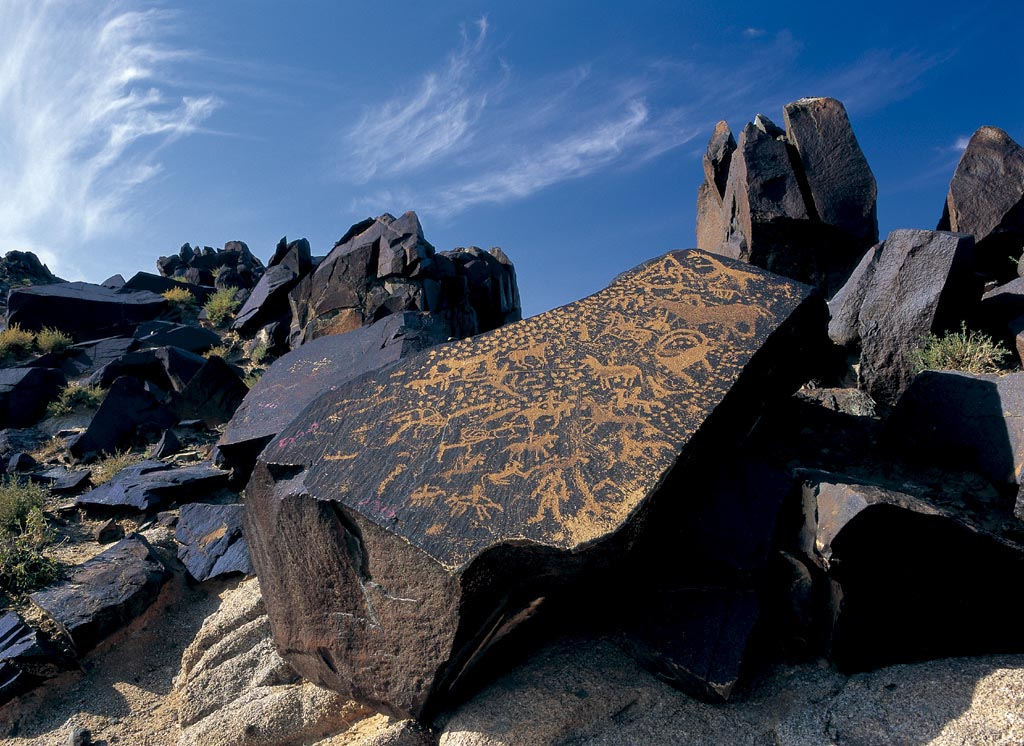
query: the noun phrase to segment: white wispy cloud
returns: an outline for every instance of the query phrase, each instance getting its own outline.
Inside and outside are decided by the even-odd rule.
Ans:
[[[74,241],[87,240],[118,227],[131,192],[160,173],[159,151],[175,140],[196,131],[220,103],[214,96],[171,95],[173,70],[189,53],[161,43],[172,15],[158,10],[138,10],[127,4],[79,2],[0,0],[0,250],[27,249],[38,251],[56,271],[73,266]]]

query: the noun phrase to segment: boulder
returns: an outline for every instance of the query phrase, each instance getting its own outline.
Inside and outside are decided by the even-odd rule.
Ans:
[[[737,150],[737,144],[725,120],[717,123],[702,160],[705,177],[705,183],[712,189],[712,193],[717,196],[719,205],[724,199],[732,155]]]
[[[298,281],[312,269],[310,248],[307,239],[301,239],[287,244],[287,239],[282,238],[266,272],[253,289],[251,294],[236,314],[231,329],[250,335],[261,327],[288,315],[289,311],[288,293]]]
[[[57,466],[31,475],[32,480],[46,485],[53,494],[68,494],[78,492],[89,487],[91,475],[87,469],[68,469],[63,466]]]
[[[252,568],[247,547],[243,535],[242,525],[245,507],[241,504],[216,504],[191,503],[182,506],[174,537],[179,544],[178,556],[192,577],[201,582],[220,575],[233,573],[252,574]]]
[[[118,273],[109,277],[100,283],[103,286],[117,290],[125,286],[126,281],[122,274]]]
[[[0,311],[6,307],[8,294],[11,289],[20,287],[61,283],[65,281],[53,275],[47,266],[32,252],[10,251],[0,258]]]
[[[139,343],[131,337],[111,337],[77,344],[61,352],[45,354],[26,365],[32,367],[52,367],[61,369],[70,380],[92,374],[109,364],[123,357],[137,348]]]
[[[104,366],[89,377],[88,382],[105,388],[110,387],[117,378],[127,376],[153,384],[164,391],[181,391],[207,362],[202,356],[174,347],[159,348],[128,353]]]
[[[142,613],[156,598],[162,585],[170,574],[154,553],[148,542],[139,534],[132,534],[75,569],[67,580],[53,587],[31,594],[31,602],[49,617],[74,646],[79,655],[84,654],[102,640]]]
[[[144,348],[174,347],[194,353],[202,353],[220,344],[221,340],[220,336],[211,330],[189,325],[177,324],[165,321],[153,321],[141,325],[135,330],[134,337],[139,343],[139,347]]]
[[[89,508],[130,508],[142,511],[151,511],[176,501],[184,502],[198,499],[226,486],[229,473],[205,464],[176,468],[162,461],[148,460],[125,468],[109,481],[77,497],[75,501],[76,505]]]
[[[197,304],[202,305],[212,291],[209,286],[205,286],[192,282],[184,282],[146,272],[139,272],[134,275],[119,288],[117,292],[148,291],[160,295],[170,290],[183,289],[188,290],[195,299]]]
[[[999,128],[984,126],[973,134],[952,178],[940,221],[936,229],[971,234],[977,243],[978,267],[987,274],[1005,283],[1017,274],[1013,261],[1022,255],[1024,247],[1024,149]]]
[[[207,427],[214,428],[229,422],[248,392],[248,388],[234,369],[218,356],[211,356],[188,381],[175,398],[174,408],[180,420],[197,419],[202,420]]]
[[[297,413],[321,394],[339,387],[363,374],[379,369],[446,339],[448,329],[442,324],[429,325],[430,319],[410,312],[387,317],[370,326],[349,333],[318,338],[299,347],[276,361],[266,370],[235,412],[217,446],[227,466],[247,477],[263,447],[289,424]]]
[[[825,305],[810,288],[704,252],[689,250],[667,254],[620,276],[605,290],[569,306],[401,361],[381,376],[364,376],[314,400],[263,452],[246,490],[246,535],[280,650],[302,676],[385,711],[424,718],[488,648],[568,587],[618,567],[646,526],[657,525],[686,500],[654,500],[660,490],[686,490],[689,464],[699,463],[698,450],[728,448],[723,442],[746,431],[765,399],[795,390],[804,375],[801,365],[825,338]]]
[[[880,245],[869,250],[845,287],[838,292],[830,304],[830,336],[836,344],[859,345],[861,386],[877,401],[893,404],[909,384],[915,372],[915,353],[929,333],[939,334],[955,328],[978,299],[980,291],[973,274],[973,242],[970,236],[921,230],[896,230]]]
[[[0,369],[0,428],[23,428],[34,423],[44,415],[48,404],[55,400],[67,381],[62,372],[53,368],[24,367]]]
[[[156,459],[163,459],[174,455],[182,450],[183,446],[173,430],[166,429],[152,451],[151,458]]]
[[[805,521],[800,540],[803,552],[826,573],[831,587],[831,656],[839,666],[848,670],[864,670],[899,662],[947,656],[1024,650],[1016,621],[1024,610],[1024,597],[1006,590],[1005,578],[1018,576],[1024,569],[1024,547],[988,532],[920,498],[872,484],[852,483],[841,475],[809,474],[804,477],[803,506]]]
[[[16,612],[8,611],[0,616],[0,706],[44,681],[70,668],[70,661],[34,629],[26,624]]]
[[[151,431],[159,432],[175,423],[176,417],[165,407],[135,378],[123,376],[114,381],[84,433],[77,436],[68,444],[68,451],[76,458],[80,459],[92,454],[112,454],[133,444],[137,437]]]
[[[146,291],[125,292],[83,282],[71,282],[50,285],[16,288],[12,289],[8,299],[8,325],[19,324],[25,329],[38,331],[45,327],[52,327],[69,334],[79,341],[94,340],[112,336],[129,335],[139,323],[155,319],[168,309],[168,303],[159,295]]]

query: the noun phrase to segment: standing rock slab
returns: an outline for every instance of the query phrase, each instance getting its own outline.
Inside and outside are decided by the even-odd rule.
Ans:
[[[88,426],[86,430],[69,443],[68,450],[76,458],[83,458],[89,455],[111,454],[132,444],[135,438],[145,431],[160,431],[174,424],[176,418],[136,379],[123,375],[114,381]]]
[[[58,284],[12,289],[8,299],[8,325],[19,324],[26,329],[38,331],[45,327],[53,327],[71,335],[78,341],[91,340],[131,333],[138,323],[155,319],[168,308],[167,302],[159,295],[146,291],[122,292],[109,288],[82,282],[71,282]]]
[[[66,378],[60,370],[52,368],[23,367],[17,368],[0,369],[0,429],[10,427],[21,428],[33,424],[45,413],[47,405],[56,399],[60,391],[66,384]]]
[[[154,553],[148,542],[140,535],[132,534],[83,564],[71,574],[70,578],[56,586],[30,595],[31,601],[50,618],[74,645],[79,654],[84,654],[99,642],[143,612],[156,598],[162,585],[170,574]]]
[[[245,507],[241,504],[213,504],[192,503],[182,506],[178,523],[175,530],[175,538],[179,544],[178,556],[192,577],[201,582],[219,575],[233,573],[252,574],[252,568],[242,528]]]
[[[1016,274],[1012,259],[1021,256],[1024,245],[1024,149],[1004,131],[996,127],[984,126],[973,134],[952,178],[938,229],[972,234],[978,244],[979,269],[1003,282],[1008,281]]]
[[[424,718],[489,646],[582,576],[616,567],[653,514],[651,497],[661,489],[685,491],[686,468],[675,469],[681,459],[748,429],[764,398],[794,390],[801,380],[800,362],[825,335],[824,304],[810,288],[698,250],[669,253],[620,276],[606,290],[567,306],[472,339],[448,344],[401,362],[380,375],[360,378],[315,400],[263,451],[246,491],[246,534],[279,649],[304,677],[385,711]],[[664,508],[683,499],[678,493],[659,504]]]
[[[229,421],[248,393],[248,388],[233,368],[221,358],[217,356],[211,356],[188,381],[175,398],[174,408],[181,420],[197,419],[202,421],[207,427],[214,428]]]

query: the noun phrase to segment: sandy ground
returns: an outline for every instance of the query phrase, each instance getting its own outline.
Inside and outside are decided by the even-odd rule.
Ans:
[[[177,713],[172,681],[179,671],[183,650],[191,643],[205,618],[217,609],[224,595],[238,584],[238,579],[210,582],[190,587],[180,574],[175,574],[164,587],[158,599],[142,617],[89,653],[82,661],[82,671],[69,673],[0,708],[0,735],[9,746],[25,744],[64,746],[74,726],[88,728],[94,744],[123,744],[127,746],[162,746],[176,743],[178,738]]]

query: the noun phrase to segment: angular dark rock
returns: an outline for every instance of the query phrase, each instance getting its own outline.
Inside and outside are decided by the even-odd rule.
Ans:
[[[13,288],[37,285],[45,285],[65,282],[52,274],[47,266],[32,252],[10,251],[0,259],[0,311],[6,308],[8,293]]]
[[[220,336],[211,330],[199,327],[163,321],[154,321],[139,325],[134,334],[134,338],[138,340],[140,348],[174,347],[194,353],[202,353],[220,344],[221,340]]]
[[[114,381],[104,399],[85,432],[75,438],[68,446],[69,452],[76,458],[83,458],[90,454],[112,454],[133,444],[136,437],[147,431],[160,431],[174,424],[176,418],[135,378],[124,376]]]
[[[115,274],[100,283],[103,286],[117,290],[124,287],[126,281],[122,274]]]
[[[898,230],[892,232],[883,244],[870,250],[847,284],[836,296],[830,306],[834,321],[830,326],[830,334],[836,343],[849,343],[852,335],[852,319],[857,318],[857,341],[860,347],[860,374],[862,387],[877,401],[893,404],[910,383],[914,372],[913,354],[929,333],[941,333],[957,327],[964,314],[977,302],[980,292],[973,273],[973,242],[970,236],[921,230]]]
[[[132,534],[78,567],[65,582],[30,595],[32,603],[44,612],[73,644],[80,655],[142,613],[156,598],[162,585],[170,575],[143,536]]]
[[[692,249],[665,255],[620,276],[605,290],[569,306],[399,362],[383,375],[362,377],[316,399],[264,450],[246,490],[246,535],[279,649],[303,677],[390,712],[424,717],[494,642],[583,577],[595,578],[617,566],[647,527],[658,525],[658,508],[686,499],[688,468],[748,429],[765,399],[793,391],[802,380],[801,362],[825,340],[826,308],[810,288]]]
[[[248,388],[233,368],[217,356],[211,356],[193,376],[175,398],[174,408],[180,420],[201,419],[207,427],[213,428],[228,422],[242,402],[248,392]]]
[[[154,459],[162,459],[167,458],[181,451],[183,447],[180,441],[172,429],[167,429],[163,434],[157,444],[154,446],[151,457]]]
[[[725,120],[717,123],[702,160],[706,183],[713,186],[720,205],[725,195],[726,186],[731,158],[737,147],[737,144]]]
[[[89,486],[91,476],[89,471],[85,469],[78,469],[70,470],[62,466],[57,466],[32,475],[33,480],[46,484],[53,494],[68,494],[78,492],[85,489]]]
[[[807,475],[803,492],[805,523],[802,535],[803,552],[826,573],[831,585],[831,657],[846,670],[862,670],[919,659],[1021,650],[1018,620],[1024,609],[1024,597],[1006,590],[1006,578],[1019,576],[1024,568],[1024,547],[981,530],[917,497],[869,484],[853,483],[839,475]]]
[[[1024,149],[999,128],[984,126],[973,134],[952,178],[938,229],[971,234],[977,243],[978,264],[981,271],[1004,282],[1015,275],[1012,259],[1021,256],[1024,245]]]
[[[45,433],[34,428],[7,428],[0,431],[0,459],[7,457],[18,451],[32,451],[45,443],[49,438]]]
[[[123,293],[135,291],[148,291],[160,295],[170,290],[179,289],[188,290],[193,296],[198,304],[204,303],[211,291],[209,287],[204,287],[196,283],[176,281],[166,277],[145,272],[138,272],[123,285],[118,291]]]
[[[124,530],[112,517],[99,526],[95,532],[95,538],[98,543],[103,544],[108,544],[121,539],[125,536]]]
[[[29,471],[37,466],[37,462],[30,454],[23,452],[17,452],[9,457],[5,465],[5,469],[6,473],[10,474]]]
[[[27,625],[15,611],[9,611],[0,616],[0,706],[29,690],[43,681],[69,669],[72,663],[56,649],[42,638],[37,631]]]
[[[201,582],[220,575],[234,573],[252,574],[252,567],[243,534],[244,504],[223,504],[217,505],[194,503],[182,506],[174,537],[179,542],[178,556],[192,577]]]
[[[61,369],[69,379],[76,378],[94,373],[106,365],[135,350],[139,343],[130,337],[110,337],[97,340],[75,344],[63,352],[46,354],[27,364],[31,367],[52,367]]]
[[[52,327],[67,333],[79,341],[100,339],[106,337],[130,334],[139,323],[155,319],[167,309],[168,304],[161,296],[147,291],[123,292],[109,288],[82,282],[71,282],[51,285],[12,289],[8,299],[8,324],[19,324],[26,329],[37,331],[45,327]]]
[[[76,505],[92,508],[130,508],[142,511],[151,511],[176,501],[190,501],[202,498],[227,485],[228,473],[207,464],[176,468],[162,461],[148,460],[124,469],[111,480],[76,498]]]
[[[47,405],[54,400],[67,382],[63,372],[52,368],[24,367],[0,369],[0,428],[17,427],[26,427],[36,422],[45,413]]]
[[[266,324],[279,319],[288,312],[288,294],[299,279],[298,275],[287,266],[279,265],[269,269],[261,278],[254,288],[251,294],[239,310],[231,326],[232,329],[244,333],[252,333]]]
[[[372,325],[344,334],[321,337],[301,346],[274,362],[249,392],[231,419],[217,445],[226,464],[244,477],[248,476],[260,451],[276,435],[283,430],[303,408],[323,393],[337,388],[365,373],[380,369],[400,359],[444,341],[449,330],[441,323],[430,324],[430,319],[411,313],[388,316]]]

